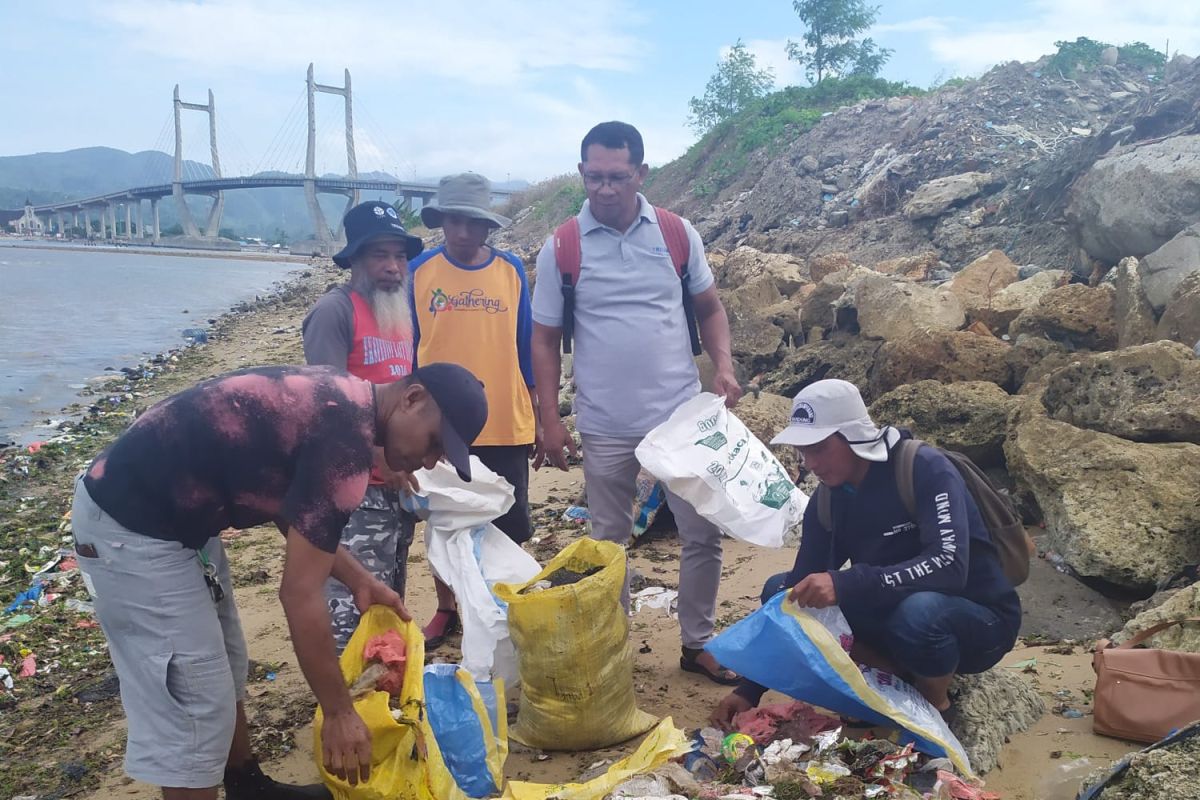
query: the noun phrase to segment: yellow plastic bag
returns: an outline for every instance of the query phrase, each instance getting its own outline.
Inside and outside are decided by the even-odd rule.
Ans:
[[[424,638],[416,623],[402,621],[390,608],[374,605],[363,615],[340,660],[342,673],[348,685],[358,678],[364,668],[363,651],[369,639],[393,629],[405,639],[407,658],[400,707],[402,714],[399,722],[393,718],[387,693],[375,691],[357,700],[354,705],[372,735],[372,761],[369,781],[352,786],[327,772],[323,763],[321,737],[323,714],[318,706],[314,726],[314,754],[321,776],[337,800],[468,800],[447,767],[426,713],[424,697]],[[483,723],[481,727],[486,741],[487,764],[497,786],[503,786],[503,765],[508,752],[504,693],[502,682],[496,685],[498,709],[497,728],[494,732],[480,693],[464,671],[460,671],[459,677]]]
[[[604,774],[586,783],[554,784],[543,784],[515,781],[508,783],[502,800],[600,800],[621,783],[638,774],[652,771],[669,760],[685,755],[691,748],[683,731],[675,727],[671,717],[667,717],[646,737],[634,753],[612,765]]]
[[[656,718],[637,709],[632,676],[632,652],[628,640],[628,619],[620,601],[626,567],[626,554],[618,544],[583,538],[566,547],[535,577],[525,584],[495,584],[495,595],[508,605],[509,632],[517,651],[522,688],[519,715],[511,737],[527,746],[555,750],[590,750],[622,742],[650,730]],[[562,568],[582,574],[598,567],[601,571],[575,583],[524,594],[520,591]]]

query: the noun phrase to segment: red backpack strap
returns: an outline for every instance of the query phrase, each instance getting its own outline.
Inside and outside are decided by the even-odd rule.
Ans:
[[[687,266],[690,260],[690,242],[682,218],[678,215],[666,209],[655,207],[655,213],[667,248],[678,276],[682,278],[687,271]]]
[[[690,260],[690,242],[685,225],[681,217],[665,209],[655,207],[655,213],[663,239],[676,272],[681,282],[682,300],[689,337],[693,354],[697,356],[702,352],[693,300],[689,286],[688,264]]]
[[[563,353],[571,354],[574,324],[575,290],[580,276],[582,256],[580,227],[577,217],[572,217],[558,226],[554,233],[554,244],[556,265],[561,279],[563,302],[562,333]]]

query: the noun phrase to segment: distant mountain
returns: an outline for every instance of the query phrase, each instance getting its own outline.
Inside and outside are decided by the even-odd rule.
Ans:
[[[108,147],[91,147],[62,152],[0,157],[0,209],[19,209],[28,198],[35,205],[91,197],[131,187],[171,182],[173,174],[174,156],[158,151],[131,153]],[[270,237],[282,229],[293,240],[310,237],[313,233],[302,191],[290,188],[227,191],[221,227],[242,236]],[[345,200],[335,195],[319,195],[321,206],[330,221],[336,220],[345,211]],[[186,180],[213,176],[210,166],[198,162],[185,161],[183,170]],[[201,226],[211,202],[207,198],[191,197],[187,201]],[[168,202],[161,205],[161,224],[167,229],[178,222],[173,203]],[[384,172],[363,172],[359,176],[369,180],[398,181],[396,177]],[[529,186],[524,180],[495,183],[495,188],[514,190]],[[363,200],[377,199],[392,203],[396,198],[391,192],[362,195]],[[436,184],[439,178],[417,178],[421,182]],[[280,172],[264,172],[263,175],[286,175]]]

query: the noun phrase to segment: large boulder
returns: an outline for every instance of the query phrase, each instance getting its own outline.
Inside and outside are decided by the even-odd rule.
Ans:
[[[916,220],[940,216],[950,209],[976,197],[995,181],[990,173],[969,172],[933,180],[919,187],[905,205],[904,212],[909,219]]]
[[[981,321],[987,326],[992,315],[988,313],[999,295],[1006,287],[1017,282],[1019,278],[1019,269],[1001,250],[992,250],[968,265],[955,275],[949,288],[959,299],[969,319]]]
[[[1200,362],[1189,348],[1176,342],[1162,341],[1090,356],[1055,371],[1047,380],[1042,401],[1050,417],[1076,426],[1142,442],[1189,442],[1200,444]]]
[[[820,282],[828,275],[845,270],[851,270],[856,266],[845,252],[834,252],[815,256],[810,259],[808,265],[811,278],[813,282]]]
[[[1003,447],[1008,417],[1017,400],[994,383],[982,381],[947,383],[931,380],[924,380],[898,387],[878,398],[869,409],[875,422],[910,429],[917,437],[943,448],[959,451],[969,456],[980,466],[1003,465]]]
[[[1009,329],[1011,323],[1026,309],[1035,305],[1040,298],[1052,289],[1066,284],[1069,279],[1069,273],[1061,270],[1046,270],[1010,284],[990,296],[985,303],[976,303],[970,307],[969,312],[972,320],[978,320],[999,336]]]
[[[857,321],[862,335],[869,338],[889,340],[899,339],[912,333],[939,330],[956,330],[965,324],[965,316],[959,299],[952,293],[897,280],[880,275],[872,275],[859,282],[854,292],[854,305],[857,310]]]
[[[1114,310],[1116,319],[1118,347],[1128,347],[1148,343],[1159,338],[1156,332],[1156,316],[1153,308],[1146,296],[1139,273],[1138,259],[1132,257],[1122,260],[1116,268]]]
[[[999,764],[1000,752],[1010,736],[1028,729],[1044,715],[1045,705],[1036,688],[1020,676],[1004,668],[997,667],[983,673],[956,676],[950,691],[957,695],[956,704],[957,713],[950,727],[963,746],[975,771],[980,774],[987,773]]]
[[[931,331],[913,333],[905,337],[887,342],[880,349],[871,381],[872,391],[878,396],[905,384],[921,380],[935,380],[947,383],[970,381],[987,381],[1008,389],[1012,383],[1012,373],[1006,357],[1011,346],[999,339],[966,331]]]
[[[1187,277],[1176,289],[1172,298],[1159,320],[1157,334],[1159,338],[1170,339],[1193,348],[1200,346],[1200,273]]]
[[[1163,602],[1138,614],[1119,631],[1111,637],[1113,642],[1119,644],[1141,632],[1162,623],[1186,620],[1200,617],[1200,583],[1194,583],[1173,593]],[[1200,622],[1186,622],[1167,629],[1148,640],[1148,646],[1185,652],[1200,653]]]
[[[1005,450],[1008,470],[1020,489],[1030,491],[1044,514],[1049,543],[1076,573],[1148,593],[1156,583],[1173,577],[1184,565],[1200,562],[1200,505],[1196,501],[1196,488],[1200,483],[1200,445],[1188,443],[1144,444],[1081,428],[1045,416],[1039,395],[1033,395],[1012,414]]]
[[[1169,302],[1175,290],[1185,278],[1200,271],[1200,223],[1190,226],[1179,233],[1168,242],[1142,259],[1139,268],[1139,275],[1148,300],[1157,312],[1161,312]]]
[[[1093,288],[1079,284],[1072,284],[1053,289],[1042,295],[1034,305],[1021,313],[1009,327],[1009,333],[1015,336],[1025,333],[1057,341],[1075,349],[1104,350],[1113,349],[1117,344],[1117,330],[1115,316],[1115,291],[1112,286],[1104,285]]]
[[[900,257],[879,262],[873,267],[877,272],[914,281],[921,281],[928,280],[933,271],[940,266],[940,257],[936,251],[927,251],[917,255]]]
[[[828,378],[835,378],[845,380],[858,386],[868,403],[873,397],[869,384],[869,375],[874,365],[880,342],[868,340],[844,334],[834,334],[829,340],[814,341],[787,352],[778,368],[764,376],[758,383],[763,390],[792,398],[799,390],[813,382]]]
[[[1012,371],[1012,384],[1019,393],[1028,393],[1050,374],[1080,357],[1079,351],[1070,351],[1059,343],[1033,336],[1024,335],[1017,338],[1006,356],[1006,361]]]
[[[766,277],[773,282],[781,294],[789,296],[810,280],[806,265],[791,256],[775,253],[767,253],[744,245],[736,248],[726,257],[723,267],[721,286],[728,288],[733,288]]]
[[[863,267],[856,266],[851,269],[838,271],[823,277],[804,301],[801,307],[801,319],[804,332],[807,337],[812,328],[818,327],[825,331],[837,330],[840,322],[838,313],[843,295],[860,281],[877,274]]]
[[[1066,214],[1082,247],[1094,258],[1108,264],[1115,264],[1125,257],[1149,255],[1190,225],[1200,221],[1200,135],[1173,137],[1160,142],[1128,149],[1097,161],[1075,185]]]

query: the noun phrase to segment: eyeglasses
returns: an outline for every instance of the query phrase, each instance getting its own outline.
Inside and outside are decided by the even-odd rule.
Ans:
[[[610,186],[615,189],[620,189],[627,185],[636,177],[636,173],[632,173],[616,175],[603,175],[591,173],[584,173],[583,178],[586,187],[593,189],[598,189],[606,185]]]

